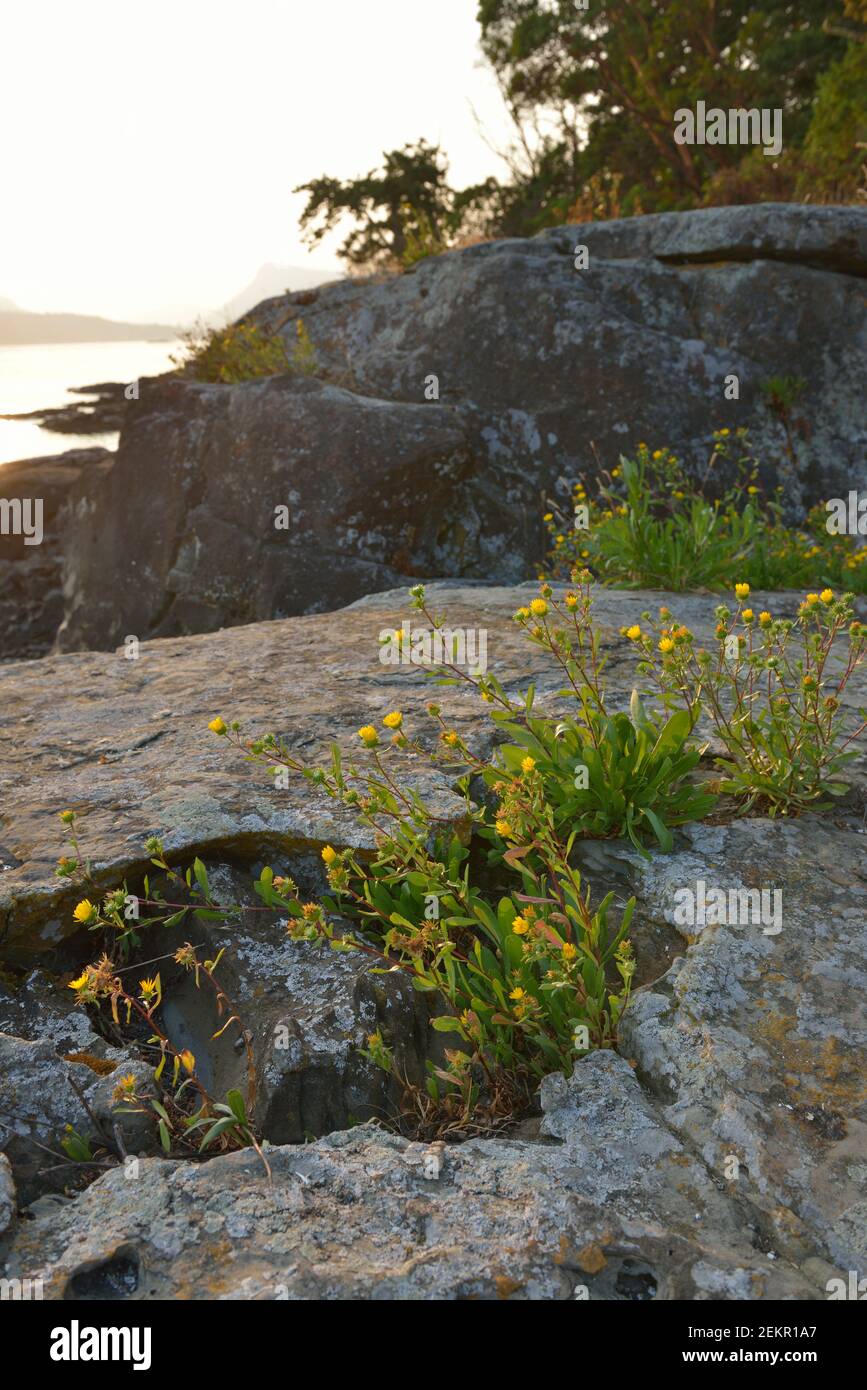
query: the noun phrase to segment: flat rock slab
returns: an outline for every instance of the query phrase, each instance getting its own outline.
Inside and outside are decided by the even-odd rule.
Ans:
[[[360,845],[370,843],[352,816],[298,777],[283,791],[206,728],[213,715],[239,719],[250,736],[275,731],[311,764],[326,758],[333,741],[347,751],[358,748],[357,727],[400,707],[419,729],[430,729],[424,706],[435,698],[459,727],[483,744],[492,734],[475,692],[434,686],[416,667],[382,665],[380,634],[421,616],[410,611],[405,590],[365,598],[345,610],[142,644],[137,659],[127,660],[124,647],[112,653],[72,654],[0,667],[0,923],[6,954],[52,945],[68,931],[72,894],[53,874],[66,842],[56,815],[70,807],[79,815],[82,847],[106,885],[145,868],[143,841],[157,834],[175,857],[218,850],[252,860],[264,851],[302,851],[321,844]],[[510,617],[536,586],[478,587],[440,583],[429,588],[432,611],[445,611],[452,625],[486,629],[489,670],[513,689],[535,680],[540,693],[550,698],[563,682],[553,662],[527,642]],[[618,629],[665,602],[698,633],[710,639],[715,597],[601,590],[595,608],[612,659],[607,676],[613,694],[626,698],[635,681],[633,656]],[[425,766],[408,769],[439,814],[460,814],[461,803],[441,776]],[[796,612],[797,596],[755,594],[752,600],[780,616]]]

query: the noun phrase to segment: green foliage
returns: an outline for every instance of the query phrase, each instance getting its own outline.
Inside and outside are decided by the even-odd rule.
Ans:
[[[586,723],[571,718],[556,722],[527,718],[526,728],[505,726],[519,741],[499,748],[498,755],[509,771],[517,772],[527,752],[534,757],[558,830],[566,826],[587,837],[627,836],[643,854],[645,840],[653,838],[664,852],[674,847],[670,827],[706,816],[715,803],[715,796],[700,792],[684,780],[699,764],[700,750],[687,744],[693,728],[682,710],[663,723],[651,719],[634,692],[630,717],[624,713],[605,715],[591,709]],[[499,775],[495,769],[485,775],[491,785]]]
[[[854,199],[867,191],[867,41],[850,43],[842,57],[828,68],[819,78],[813,115],[806,137],[804,151],[809,167],[801,185],[803,193],[822,194],[835,199]]]
[[[240,1091],[234,1089],[227,1091],[226,1102],[215,1103],[210,1113],[195,1118],[185,1127],[188,1134],[198,1129],[205,1129],[199,1147],[199,1153],[214,1146],[218,1140],[231,1141],[231,1148],[241,1148],[255,1146],[255,1138],[251,1123],[247,1115],[244,1099]]]
[[[87,1137],[78,1133],[71,1124],[67,1124],[60,1142],[63,1149],[71,1161],[78,1163],[91,1163],[94,1159],[92,1147]]]
[[[350,265],[371,268],[408,264],[419,257],[419,247],[432,244],[440,247],[452,220],[454,194],[447,182],[447,163],[439,147],[420,141],[383,154],[383,165],[358,178],[345,181],[326,176],[315,179],[293,190],[309,195],[299,224],[310,245],[315,245],[347,216],[355,221],[338,254]]]
[[[512,147],[501,152],[510,173],[458,191],[449,185],[442,151],[424,140],[384,154],[382,166],[350,181],[321,176],[294,190],[309,195],[300,223],[313,245],[348,217],[355,223],[339,253],[350,265],[371,268],[405,266],[450,247],[459,236],[526,236],[551,225],[714,204],[771,201],[860,201],[867,188],[864,147],[867,112],[867,49],[862,0],[731,0],[719,4],[682,0],[618,0],[579,8],[573,0],[478,0],[481,45],[518,134]],[[700,99],[710,108],[782,111],[784,148],[773,158],[752,144],[676,144],[674,112],[695,109]]]
[[[282,339],[267,333],[256,325],[242,322],[222,328],[208,328],[200,324],[182,336],[184,346],[179,355],[171,357],[175,366],[191,375],[195,380],[213,383],[236,383],[281,374],[291,370]]]
[[[288,768],[307,777],[376,831],[377,854],[371,863],[352,851],[323,850],[331,894],[320,903],[303,903],[295,884],[265,869],[255,887],[262,901],[288,915],[290,937],[327,940],[333,949],[365,951],[385,968],[409,971],[416,988],[441,995],[446,1007],[433,1026],[458,1037],[444,1067],[431,1067],[427,1092],[432,1104],[454,1103],[464,1117],[495,1096],[514,1095],[549,1070],[569,1071],[577,1052],[615,1044],[619,1020],[628,1002],[634,965],[627,935],[633,903],[612,923],[612,894],[595,906],[571,857],[577,836],[626,835],[642,850],[647,837],[670,850],[672,826],[708,812],[715,798],[686,783],[699,759],[699,749],[686,746],[692,723],[683,712],[656,722],[635,695],[629,715],[606,711],[598,633],[592,624],[590,588],[584,580],[560,605],[548,588],[515,618],[530,640],[554,655],[568,683],[559,696],[572,702],[577,713],[560,720],[534,713],[534,690],[512,700],[492,675],[462,675],[478,691],[498,729],[495,754],[482,759],[444,721],[436,703],[428,709],[440,732],[436,745],[408,736],[398,710],[382,721],[393,737],[386,751],[373,724],[358,730],[373,766],[364,772],[333,750],[331,768],[307,769],[272,734],[245,744],[234,725],[239,747],[274,770]],[[434,815],[403,780],[398,760],[407,753],[445,767],[466,797],[466,834],[445,838]],[[377,1066],[396,1070],[393,1050],[379,1031],[369,1038],[368,1055]],[[422,586],[412,590],[413,606],[440,630],[445,620],[428,612]],[[457,669],[448,664],[434,674],[439,685],[456,684]],[[471,778],[487,788],[486,796],[470,798]],[[586,785],[577,786],[576,764],[587,770]]]
[[[667,448],[652,450],[641,443],[633,460],[622,456],[617,467],[593,480],[574,485],[572,518],[553,510],[544,519],[551,539],[550,570],[555,576],[570,572],[575,565],[586,566],[603,582],[623,587],[652,587],[676,591],[701,588],[722,590],[740,579],[760,589],[833,585],[867,593],[867,550],[855,536],[828,534],[826,511],[820,505],[812,509],[799,529],[784,524],[779,491],[768,497],[762,488],[759,465],[750,452],[747,431],[715,431],[709,463],[699,481],[689,477],[681,461]],[[803,384],[788,377],[766,382],[765,395],[769,407],[789,425],[791,407],[799,397]],[[706,494],[723,468],[736,479],[711,500]]]
[[[583,217],[588,192],[597,176],[622,179],[621,205],[624,215],[700,205],[744,162],[756,162],[752,146],[675,145],[672,118],[679,108],[694,109],[699,98],[709,107],[782,109],[786,150],[798,154],[805,142],[820,78],[846,55],[848,34],[832,24],[841,14],[840,0],[731,0],[719,5],[697,5],[694,0],[632,0],[578,9],[571,0],[479,0],[482,46],[524,138],[525,157],[515,172],[510,199],[512,218],[524,233],[566,218],[573,203]],[[760,156],[760,166],[785,165],[788,197],[794,197],[798,166]],[[813,132],[813,155],[827,147],[821,124]],[[534,140],[533,131],[541,124],[542,136]]]
[[[289,361],[291,368],[300,374],[310,376],[316,375],[318,368],[318,361],[316,352],[308,331],[302,319],[297,319],[296,324],[296,342],[293,346]]]
[[[643,615],[658,643],[646,632],[628,634],[643,658],[638,671],[651,677],[667,703],[682,705],[692,725],[703,706],[727,752],[716,761],[724,776],[719,789],[739,797],[746,808],[757,802],[770,813],[795,814],[847,789],[840,776],[847,762],[856,755],[849,745],[864,731],[867,710],[860,710],[861,725],[844,738],[843,694],[854,670],[863,662],[867,645],[867,627],[853,620],[852,594],[837,597],[830,589],[806,595],[795,621],[775,619],[766,611],[757,616],[748,605],[749,584],[737,585],[738,608],[734,613],[724,604],[717,609],[716,653],[698,650],[667,609],[658,623]],[[849,638],[845,660],[834,651],[838,637]]]

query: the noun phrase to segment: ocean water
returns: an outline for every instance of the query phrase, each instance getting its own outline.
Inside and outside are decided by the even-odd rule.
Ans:
[[[155,375],[171,368],[170,355],[178,350],[177,342],[130,341],[60,344],[0,345],[0,414],[17,413],[67,404],[79,399],[68,388],[108,381],[133,382],[140,376]],[[63,434],[41,429],[35,421],[0,421],[0,468],[5,462],[60,453],[69,449],[95,446],[116,447],[118,433],[90,436]]]

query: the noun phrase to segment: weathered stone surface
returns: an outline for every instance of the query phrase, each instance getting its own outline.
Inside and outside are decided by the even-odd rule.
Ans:
[[[510,493],[500,473],[490,470],[464,423],[450,407],[370,399],[324,383],[284,376],[227,388],[168,379],[145,384],[122,437],[117,462],[86,525],[73,532],[66,549],[65,589],[69,605],[58,643],[63,650],[110,646],[132,633],[142,639],[337,607],[365,593],[400,583],[402,576],[465,571],[480,577],[499,568],[518,514],[532,501],[526,487]]]
[[[268,1150],[274,1181],[269,1185],[260,1161],[246,1153],[197,1165],[144,1159],[136,1182],[115,1170],[99,1180],[74,1203],[25,1224],[1,1252],[10,1276],[43,1279],[45,1298],[79,1298],[85,1278],[93,1296],[130,1298],[297,1299],[568,1299],[576,1296],[613,1300],[656,1299],[818,1298],[825,1295],[817,1280],[754,1246],[749,1214],[713,1183],[704,1165],[665,1127],[646,1100],[626,1061],[600,1053],[578,1065],[571,1081],[548,1082],[544,1090],[547,1140],[475,1140],[446,1148],[439,1178],[424,1177],[428,1150],[368,1125],[308,1145]],[[122,1295],[112,1290],[120,1259],[129,1273]]]
[[[546,497],[566,498],[572,479],[612,464],[641,440],[672,446],[695,469],[705,467],[712,429],[748,425],[769,486],[781,480],[791,511],[865,486],[867,303],[864,292],[867,210],[774,205],[702,210],[551,230],[533,239],[499,241],[424,260],[406,274],[375,282],[345,281],[261,304],[251,317],[292,344],[302,318],[317,353],[320,381],[286,377],[228,387],[161,378],[145,386],[125,425],[117,460],[96,507],[69,538],[65,571],[66,614],[59,641],[63,650],[110,646],[131,634],[143,639],[333,607],[411,575],[448,575],[513,582],[533,574],[547,547],[542,520]],[[792,408],[788,431],[766,402],[762,387],[780,375],[804,380],[804,393]],[[724,399],[725,380],[734,374],[741,385],[737,402]],[[591,251],[588,269],[574,268],[577,243]],[[277,506],[289,507],[288,529],[273,527]],[[439,398],[427,399],[431,377],[437,377]]]
[[[216,712],[239,719],[249,735],[276,731],[310,763],[326,761],[333,741],[348,751],[358,748],[357,727],[400,707],[421,733],[431,725],[423,710],[434,694],[456,727],[469,731],[483,749],[491,738],[491,723],[479,718],[480,702],[471,691],[431,686],[418,667],[382,665],[379,636],[412,616],[405,590],[371,596],[342,611],[145,644],[137,660],[126,660],[123,648],[113,653],[73,654],[0,669],[0,840],[8,867],[0,873],[0,913],[6,957],[50,948],[69,932],[75,893],[53,873],[65,839],[57,814],[70,807],[79,814],[82,842],[99,881],[109,886],[145,868],[144,839],[156,833],[176,858],[228,856],[253,861],[283,853],[297,859],[325,843],[368,845],[367,833],[340,807],[299,777],[280,790],[205,727]],[[430,605],[457,626],[486,629],[489,670],[514,690],[532,680],[549,704],[563,681],[550,660],[527,642],[510,618],[532,590],[439,584],[429,588]],[[600,590],[595,607],[609,661],[606,673],[613,696],[625,702],[635,682],[634,657],[618,631],[644,609],[667,601],[698,635],[708,639],[714,625],[712,597]],[[460,814],[462,804],[441,775],[411,761],[407,769],[439,815]],[[781,616],[795,614],[796,595],[753,594],[753,604]],[[865,699],[863,677],[849,685],[847,700],[853,710]]]
[[[438,374],[442,399],[475,406],[490,456],[551,490],[560,478],[595,472],[599,457],[608,465],[639,440],[666,442],[694,467],[705,464],[710,429],[747,424],[770,478],[783,460],[780,423],[762,405],[761,384],[781,374],[805,379],[806,391],[796,410],[797,468],[782,475],[790,503],[837,496],[865,484],[864,445],[867,421],[861,384],[867,364],[867,316],[862,282],[867,272],[867,210],[764,205],[667,214],[550,230],[531,240],[506,240],[423,261],[409,274],[375,285],[344,283],[322,287],[314,305],[269,300],[254,315],[268,325],[283,322],[288,342],[300,317],[331,372],[350,371],[358,390],[418,402],[428,373]],[[527,561],[537,558],[540,538],[529,529],[516,543]],[[724,378],[734,372],[740,379],[740,401],[724,400]],[[590,251],[589,269],[574,269],[574,248],[583,243]]]
[[[638,995],[624,1023],[623,1049],[663,1101],[665,1122],[720,1176],[730,1155],[739,1161],[738,1191],[760,1213],[773,1247],[800,1261],[820,1242],[839,1268],[867,1268],[867,1083],[864,1066],[867,1044],[863,1002],[867,988],[867,850],[863,820],[810,816],[794,822],[753,820],[719,826],[693,825],[685,830],[686,849],[634,867],[643,912],[673,920],[676,888],[693,887],[699,879],[730,889],[780,889],[780,926],[724,923],[681,927],[690,948],[652,991]]]
[[[62,577],[63,554],[76,506],[86,506],[86,498],[101,486],[114,456],[103,448],[76,449],[56,456],[0,465],[0,499],[42,501],[44,539],[39,545],[25,544],[24,535],[0,534],[0,660],[40,657],[50,650],[64,613]]]
[[[394,1118],[400,1107],[403,1087],[360,1052],[377,1028],[395,1051],[400,1073],[419,1086],[424,1083],[426,1058],[442,1061],[443,1038],[430,1027],[431,998],[412,989],[409,977],[401,973],[376,976],[370,969],[374,963],[358,954],[338,954],[320,942],[293,942],[286,937],[285,921],[258,911],[249,875],[220,864],[207,864],[211,890],[217,903],[250,907],[219,926],[196,922],[195,931],[201,960],[226,947],[218,978],[250,1039],[256,1069],[250,1113],[271,1141],[297,1143],[362,1120]],[[200,1079],[213,1096],[235,1087],[250,1097],[246,1052],[237,1044],[241,1030],[234,1025],[217,1039],[212,1036],[220,1025],[210,992],[196,987],[194,978],[165,962],[161,970],[166,1001],[159,1018],[175,1045],[192,1049]],[[295,855],[290,861],[271,863],[276,872],[291,872],[306,898],[315,898],[328,890],[324,875],[312,856]],[[193,928],[183,925],[161,936],[161,951],[168,952],[182,944]]]
[[[140,1117],[118,1113],[111,1098],[119,1075],[133,1073],[143,1087],[154,1071],[121,1050],[113,1050],[105,1056],[71,1062],[58,1056],[50,1040],[25,1040],[0,1033],[0,1148],[10,1162],[22,1202],[30,1201],[47,1190],[65,1187],[83,1175],[66,1163],[60,1144],[67,1123],[95,1146],[112,1135],[112,1124],[118,1123],[132,1152],[154,1152],[158,1147],[155,1122],[142,1123]],[[106,1060],[112,1071],[101,1076],[92,1066]],[[108,1126],[102,1135],[99,1126]]]
[[[449,1146],[439,1180],[423,1178],[425,1150],[367,1124],[298,1148],[286,1143],[378,1112],[358,1044],[372,1021],[394,1027],[416,1068],[424,1063],[424,1021],[398,987],[383,1001],[352,959],[286,941],[279,923],[231,922],[224,979],[254,1029],[263,1130],[271,1142],[272,1187],[256,1157],[244,1154],[197,1163],[143,1159],[137,1180],[112,1170],[70,1204],[37,1204],[0,1250],[9,1277],[45,1278],[47,1296],[247,1298],[567,1298],[583,1283],[593,1298],[823,1298],[829,1277],[864,1267],[867,1181],[863,1139],[864,809],[854,795],[832,811],[791,822],[754,819],[686,827],[673,854],[644,860],[618,843],[582,841],[580,857],[593,891],[639,898],[632,931],[643,982],[623,1025],[622,1057],[595,1054],[571,1078],[544,1082],[540,1131]],[[73,805],[98,881],[106,887],[141,871],[143,837],[158,833],[179,863],[201,854],[222,901],[243,902],[244,884],[266,858],[316,896],[322,843],[367,845],[356,824],[300,781],[280,791],[204,727],[215,712],[239,718],[250,733],[274,729],[313,762],[336,740],[348,751],[360,725],[400,707],[410,727],[424,729],[422,709],[434,692],[449,720],[483,751],[492,734],[476,699],[459,688],[432,689],[417,669],[382,665],[378,636],[408,615],[400,593],[386,592],[342,611],[145,644],[136,662],[115,654],[73,654],[0,669],[2,839],[10,867],[0,874],[4,958],[18,970],[41,966],[3,1002],[14,1026],[50,1026],[52,1042],[4,1044],[33,1050],[37,1092],[61,1119],[77,1119],[57,1055],[73,1024],[51,1005],[60,957],[86,959],[92,943],[70,932],[71,893],[51,873],[62,835],[55,813]],[[541,704],[555,710],[562,677],[509,619],[532,590],[436,585],[429,600],[455,624],[487,629],[489,669],[512,690],[534,679]],[[613,702],[625,702],[634,680],[633,658],[617,630],[665,600],[701,636],[712,629],[714,598],[608,591],[597,600]],[[728,888],[782,888],[782,931],[768,936],[760,925],[677,927],[675,892],[700,880]],[[244,1080],[229,1036],[208,1058],[217,1088]],[[418,767],[411,775],[446,816],[461,806],[443,780]],[[206,1024],[191,999],[171,991],[200,1056]],[[797,597],[755,594],[755,606],[792,614]],[[286,1022],[299,1047],[275,1048],[276,1028]],[[850,710],[864,702],[863,674],[848,693]],[[863,752],[853,776],[864,787]],[[208,926],[208,946],[224,943]]]
[[[753,205],[706,208],[688,214],[664,213],[584,225],[580,228],[582,240],[592,252],[610,259],[648,257],[677,263],[763,260],[796,263],[858,277],[867,277],[867,225],[860,209],[789,204],[759,203]],[[563,229],[554,229],[542,235],[564,240]]]

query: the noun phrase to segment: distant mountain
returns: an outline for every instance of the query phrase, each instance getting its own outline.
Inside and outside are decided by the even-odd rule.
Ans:
[[[13,301],[0,295],[0,312],[11,311],[15,311],[19,308]]]
[[[146,340],[151,341],[171,341],[177,336],[176,330],[169,325],[124,323],[93,316],[59,313],[31,313],[13,308],[7,310],[8,301],[0,300],[0,345]]]
[[[228,321],[233,321],[266,299],[281,295],[288,290],[294,291],[311,288],[341,278],[341,271],[320,271],[288,265],[282,266],[271,262],[262,266],[249,284],[223,307],[222,314]]]

